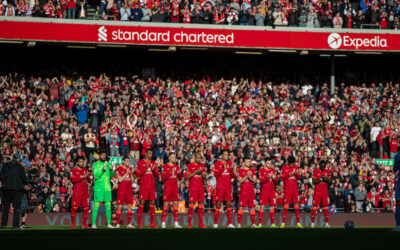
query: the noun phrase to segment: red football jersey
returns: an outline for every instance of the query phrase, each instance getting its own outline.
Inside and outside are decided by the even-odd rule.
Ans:
[[[300,172],[299,174],[295,174],[291,176],[290,177],[290,173],[297,171],[299,169],[298,166],[294,165],[293,165],[291,169],[288,165],[284,165],[281,170],[281,178],[284,182],[284,189],[287,190],[296,190],[298,189],[298,185],[297,180],[300,180],[301,178]]]
[[[121,166],[117,168],[115,172],[115,175],[117,178],[122,177],[128,172],[128,173],[125,178],[118,186],[118,191],[123,192],[133,192],[132,184],[131,179],[132,170],[123,166]]]
[[[182,175],[180,174],[178,175],[180,168],[179,166],[175,164],[171,165],[167,164],[164,164],[162,170],[161,175],[162,179],[164,182],[164,189],[173,188],[173,189],[177,189],[178,187],[178,179],[180,180],[182,179]],[[174,172],[174,174],[171,173]]]
[[[189,181],[189,190],[203,190],[204,188],[204,182],[202,177],[201,174],[196,174],[196,175],[192,177]],[[193,163],[189,163],[188,165],[188,169],[187,173],[190,174],[191,174],[198,170],[198,169],[202,169],[203,171],[201,172],[205,173],[206,172],[206,168],[204,164],[200,163],[199,164]]]
[[[275,186],[278,182],[278,179],[276,171],[273,167],[269,169],[265,167],[262,167],[259,171],[259,176],[261,185],[261,189],[269,190],[273,192],[275,192]],[[275,175],[275,177],[273,180],[272,176]]]
[[[248,179],[246,179],[240,186],[240,192],[254,192],[254,183]],[[256,175],[257,171],[254,169],[249,168],[245,169],[246,168],[240,168],[238,172],[239,178],[241,179],[245,177],[250,170],[251,174],[251,178],[254,178]]]
[[[143,189],[156,189],[155,181],[154,177],[159,178],[159,170],[154,161],[139,160],[138,164],[137,165],[136,174],[137,178],[140,178],[140,188]]]
[[[222,161],[218,161],[216,162],[215,162],[213,171],[215,176],[217,180],[217,186],[216,184],[217,189],[230,189],[232,188],[232,184],[231,179],[236,177],[235,176],[233,169],[232,162],[227,162],[223,163]]]
[[[315,179],[319,181],[323,176],[329,177],[329,178],[331,177],[331,173],[330,171],[326,169],[323,171],[318,168],[313,171],[313,179]],[[315,192],[328,192],[328,183],[324,182],[320,182],[322,183],[318,183],[315,187]]]
[[[88,181],[90,181],[90,176],[86,177],[85,176],[88,172],[88,170],[84,168],[78,169],[80,168],[75,167],[71,172],[71,181],[73,184],[73,191],[74,195],[88,194]]]

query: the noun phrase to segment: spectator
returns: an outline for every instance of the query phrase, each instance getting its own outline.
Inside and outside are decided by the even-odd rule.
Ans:
[[[306,27],[319,27],[318,20],[316,14],[313,12],[309,11],[307,16],[307,20]]]
[[[268,26],[273,26],[274,24],[274,17],[272,13],[272,10],[268,10],[265,20],[265,25]]]
[[[58,202],[57,201],[55,197],[55,193],[51,193],[48,199],[46,200],[45,205],[45,212],[47,213],[54,212],[53,207],[54,209],[54,205]]]
[[[180,9],[179,4],[178,2],[174,0],[172,4],[171,5],[171,13],[170,22],[173,23],[179,23],[180,19],[180,15],[181,13]]]
[[[365,16],[362,11],[363,10],[359,10],[357,13],[357,14],[354,21],[354,26],[357,28],[361,28],[362,26],[365,22]]]
[[[139,4],[137,3],[135,3],[135,7],[131,10],[131,19],[134,21],[141,21],[142,17],[143,17],[143,13],[141,9],[139,8]]]
[[[297,9],[297,5],[295,5],[290,8],[288,24],[291,27],[297,27],[299,23],[299,13]]]
[[[321,19],[322,27],[327,28],[331,28],[332,26],[335,28],[341,28],[343,23],[343,22],[338,12],[332,20],[332,14],[328,9],[321,17]]]
[[[5,11],[5,16],[15,16],[16,14],[15,8],[14,7],[12,3],[10,2],[8,2],[7,7]]]
[[[262,8],[257,8],[257,14],[255,16],[256,26],[264,26],[265,18],[265,13],[264,15],[261,9]]]
[[[250,14],[248,10],[247,8],[246,10],[246,5],[244,4],[243,3],[241,11],[239,13],[239,19],[240,25],[248,25],[248,21],[249,21]]]
[[[307,25],[307,23],[308,17],[306,12],[305,9],[302,9],[300,15],[298,19],[299,23],[299,26],[302,27],[306,27]]]
[[[363,210],[363,206],[364,202],[367,197],[367,192],[363,184],[361,183],[359,183],[359,184],[355,190],[354,191],[354,197],[355,199],[357,212],[362,212]]]
[[[86,19],[87,15],[87,7],[85,1],[86,0],[80,0],[79,4],[77,8],[76,13],[78,19]]]
[[[284,14],[279,7],[273,12],[274,21],[274,25],[278,25],[280,26],[284,25]]]
[[[127,3],[124,3],[120,10],[121,20],[122,21],[127,21],[129,20],[131,16],[131,12],[130,8],[129,8]]]
[[[345,28],[353,28],[355,24],[358,21],[354,21],[353,18],[353,17],[350,12],[347,12],[342,25]]]
[[[143,14],[143,18],[142,16],[141,21],[148,22],[151,20],[152,15],[151,11],[147,6],[147,4],[145,4],[142,10]]]
[[[105,0],[100,0],[100,8],[99,15],[102,16],[106,9],[107,3],[107,1]]]
[[[151,21],[154,22],[162,22],[162,18],[161,9],[158,2],[156,1],[153,8],[152,9],[152,16]]]

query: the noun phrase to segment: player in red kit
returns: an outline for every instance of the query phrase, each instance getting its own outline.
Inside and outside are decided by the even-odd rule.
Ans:
[[[189,222],[188,224],[188,228],[192,228],[192,219],[194,207],[197,203],[198,207],[199,225],[200,228],[206,228],[203,223],[204,205],[204,181],[206,178],[206,169],[205,165],[201,163],[202,159],[201,155],[198,151],[194,157],[194,161],[188,164],[187,177],[189,181],[189,201],[188,218]]]
[[[269,205],[269,212],[271,228],[276,228],[274,221],[275,217],[276,195],[275,185],[278,184],[278,179],[276,171],[273,166],[270,158],[266,160],[266,165],[259,169],[259,177],[261,186],[259,206],[260,206],[258,227],[262,227],[262,223],[264,212],[265,206]]]
[[[122,165],[116,169],[115,176],[117,180],[118,184],[117,203],[117,211],[116,209],[117,223],[116,228],[120,228],[120,219],[123,205],[125,204],[127,207],[127,216],[128,222],[127,228],[135,228],[131,223],[132,217],[132,212],[133,196],[134,192],[132,187],[133,179],[133,168],[129,166],[131,160],[127,157],[124,157],[123,160]]]
[[[255,221],[255,194],[254,185],[257,181],[256,175],[257,171],[251,168],[252,164],[251,160],[248,158],[246,158],[243,166],[238,172],[238,182],[240,186],[239,197],[239,210],[237,216],[238,224],[238,228],[242,227],[241,226],[241,218],[245,207],[249,208],[253,228],[256,228]]]
[[[228,228],[236,228],[232,223],[232,202],[233,198],[232,193],[232,182],[231,180],[236,178],[236,170],[233,166],[232,162],[228,161],[228,150],[222,151],[222,157],[220,161],[215,162],[213,172],[214,175],[217,180],[216,189],[216,206],[214,212],[214,228],[218,228],[218,220],[221,206],[223,201],[226,203],[228,223]]]
[[[282,221],[281,228],[285,227],[286,218],[290,203],[293,203],[294,205],[297,227],[302,228],[304,227],[300,223],[300,219],[299,196],[298,183],[297,181],[301,179],[300,169],[295,164],[295,158],[291,156],[288,159],[288,165],[282,166],[280,178],[284,181],[284,208],[282,217]]]
[[[140,179],[139,186],[139,196],[138,219],[138,228],[142,227],[141,217],[142,218],[144,204],[146,200],[150,201],[150,228],[157,228],[154,224],[155,210],[155,201],[157,198],[156,189],[155,178],[159,178],[159,171],[157,166],[155,162],[151,160],[154,153],[148,148],[145,152],[145,159],[139,160],[136,172],[136,176]]]
[[[78,156],[75,160],[76,167],[72,169],[70,178],[73,185],[73,192],[71,208],[71,228],[75,228],[75,224],[76,212],[79,207],[83,207],[83,228],[90,228],[87,224],[88,215],[89,207],[89,198],[88,183],[90,180],[89,172],[85,167],[84,169],[85,160],[83,156]]]
[[[164,182],[163,197],[164,204],[163,208],[162,217],[162,228],[166,228],[166,217],[168,210],[168,204],[171,200],[173,203],[174,225],[175,228],[182,228],[178,222],[178,211],[179,213],[178,206],[179,199],[178,192],[178,180],[182,180],[182,170],[176,163],[176,154],[172,152],[169,156],[169,162],[163,166],[161,174],[162,180]]]
[[[329,228],[330,227],[329,222],[329,199],[328,188],[331,182],[331,172],[325,168],[327,164],[325,160],[321,160],[319,163],[319,168],[314,170],[313,173],[312,181],[315,186],[314,194],[313,199],[313,206],[311,218],[312,222],[311,227],[314,228],[315,218],[317,210],[320,205],[323,207],[325,220],[325,226]]]

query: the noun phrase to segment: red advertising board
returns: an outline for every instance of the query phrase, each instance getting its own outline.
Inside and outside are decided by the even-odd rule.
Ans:
[[[395,225],[394,214],[387,213],[375,214],[346,214],[331,214],[329,223],[333,226],[343,226],[346,220],[353,220],[356,226],[391,227]],[[33,213],[28,216],[27,224],[34,226],[70,226],[71,224],[70,213]],[[305,226],[311,226],[311,214],[307,213],[301,213],[301,223]],[[212,213],[206,213],[203,219],[204,225],[211,226],[214,224],[214,217]],[[295,214],[289,213],[287,218],[286,225],[289,226],[296,226]],[[183,226],[188,226],[188,218],[187,214],[180,214],[179,219],[179,223]],[[247,213],[243,215],[241,223],[244,226],[251,226],[251,220]],[[317,214],[315,224],[322,227],[325,223],[323,214]],[[100,213],[98,218],[97,225],[106,225],[106,219],[104,214]],[[227,224],[227,218],[225,215],[221,215],[219,219],[219,225],[226,226]],[[150,224],[150,220],[149,215],[145,214],[142,219],[143,226],[146,226]],[[275,217],[275,223],[279,226],[282,222],[282,214],[278,213]],[[76,225],[82,225],[82,214],[78,212],[76,219]],[[155,220],[155,224],[159,226],[161,225],[161,214],[157,214]],[[166,221],[167,225],[173,225],[173,216],[169,214]],[[136,226],[137,224],[137,216],[136,212],[133,216],[131,223]],[[269,225],[270,223],[268,216],[264,216],[263,225]],[[125,214],[121,218],[122,224],[127,225],[127,218]],[[198,216],[193,216],[193,225],[198,225]],[[233,222],[236,226],[237,222],[236,215],[234,215]],[[9,225],[12,225],[12,214],[9,217]],[[91,223],[91,216],[89,216],[89,223]]]
[[[164,25],[159,27],[152,24],[147,26],[143,23],[128,25],[122,25],[117,22],[87,23],[46,22],[37,22],[33,19],[20,21],[0,19],[0,40],[46,41],[74,43],[115,44],[140,45],[157,45],[207,47],[269,49],[283,49],[333,51],[367,51],[400,52],[400,33],[386,32],[367,33],[359,31],[330,29],[324,32],[320,29],[314,32],[311,28],[305,31],[287,30],[263,30],[252,28],[234,28],[225,26],[191,25],[178,27],[174,26],[169,27]]]

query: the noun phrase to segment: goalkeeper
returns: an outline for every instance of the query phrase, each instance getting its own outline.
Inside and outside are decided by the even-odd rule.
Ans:
[[[111,224],[111,204],[112,200],[110,179],[113,178],[115,165],[107,161],[107,157],[106,152],[102,151],[100,154],[100,160],[94,163],[93,168],[93,174],[95,179],[94,186],[94,206],[92,216],[92,228],[96,228],[96,222],[99,206],[102,201],[105,205],[107,224],[107,228],[115,228]]]

